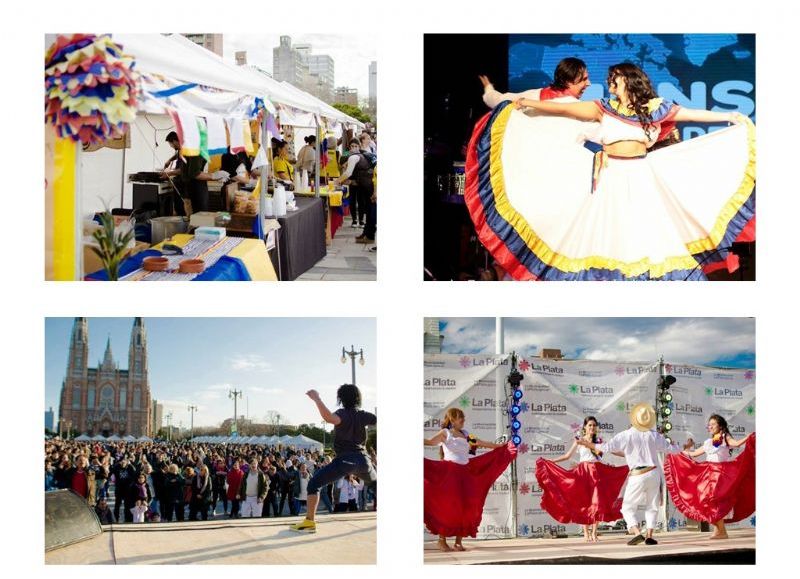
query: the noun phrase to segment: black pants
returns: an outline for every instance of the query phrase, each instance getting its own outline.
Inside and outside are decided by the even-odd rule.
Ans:
[[[168,195],[165,205],[165,209],[169,216],[173,214],[180,216],[186,216],[185,206],[182,198],[177,191],[174,191]]]
[[[130,497],[126,496],[123,502],[124,518],[125,522],[132,523],[133,521],[133,514],[131,510],[135,505],[135,501]]]
[[[366,223],[363,232],[364,236],[369,239],[375,239],[376,229],[376,218],[377,208],[376,204],[370,200],[368,204]]]
[[[372,194],[372,188],[364,185],[354,184],[350,186],[349,202],[350,204],[350,211],[353,222],[365,223],[370,198]]]
[[[205,500],[199,499],[193,499],[190,504],[190,520],[193,521],[197,519],[198,512],[199,513],[203,521],[208,520],[208,504]]]
[[[163,508],[162,521],[165,522],[171,522],[174,514],[182,507],[181,503],[177,503],[170,501],[164,501],[162,504]]]
[[[270,516],[270,510],[275,514],[271,515],[276,517],[280,515],[278,508],[279,505],[277,493],[273,492],[268,492],[262,508],[262,517],[265,518]]]
[[[224,488],[220,489],[214,489],[212,497],[212,511],[216,512],[217,503],[220,499],[222,500],[225,512],[227,513],[228,509],[228,503],[227,494]]]
[[[207,183],[203,181],[194,180],[190,188],[190,196],[192,207],[192,213],[195,213],[203,211],[208,211],[209,203],[209,192]]]
[[[232,499],[231,502],[231,516],[232,518],[236,518],[239,514],[240,506],[240,500],[238,499]]]
[[[345,503],[339,502],[336,506],[334,511],[335,513],[346,512],[358,512],[358,507],[356,499],[352,499]]]

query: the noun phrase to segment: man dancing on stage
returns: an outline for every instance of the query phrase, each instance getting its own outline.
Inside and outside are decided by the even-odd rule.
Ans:
[[[667,441],[665,437],[654,430],[656,419],[655,411],[649,403],[640,403],[633,407],[630,413],[631,428],[617,434],[607,442],[596,445],[590,441],[579,439],[577,443],[591,450],[606,453],[623,452],[630,471],[625,489],[621,511],[628,529],[634,536],[627,545],[636,545],[643,542],[648,545],[654,545],[658,542],[652,537],[656,524],[659,505],[659,487],[662,479],[657,452],[680,453],[681,448]],[[641,534],[636,516],[639,505],[645,506],[645,516],[647,528],[646,537]]]
[[[377,420],[374,414],[361,410],[361,393],[357,386],[350,384],[344,384],[337,390],[337,402],[343,407],[332,413],[321,400],[318,392],[312,389],[306,393],[316,405],[323,420],[334,425],[334,449],[336,456],[330,464],[315,471],[307,486],[307,511],[305,520],[290,527],[293,531],[312,533],[316,532],[315,514],[319,499],[319,490],[349,474],[356,475],[367,484],[377,480],[377,475],[365,446],[367,435],[367,426],[375,425]]]
[[[501,93],[495,89],[487,76],[479,75],[484,88],[484,94],[483,99],[486,105],[493,108],[505,100],[515,101],[522,97],[534,100],[541,100],[564,99],[564,102],[571,102],[579,100],[585,91],[591,84],[585,62],[577,58],[569,57],[559,62],[554,73],[554,82],[545,88],[528,90],[522,93]]]

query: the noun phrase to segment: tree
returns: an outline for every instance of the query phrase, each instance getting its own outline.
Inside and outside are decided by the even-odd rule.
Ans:
[[[369,122],[373,122],[372,117],[360,108],[356,106],[342,103],[331,105],[338,110],[355,119],[365,123]]]

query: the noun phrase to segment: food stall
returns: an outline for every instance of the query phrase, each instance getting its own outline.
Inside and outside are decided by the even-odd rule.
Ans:
[[[228,148],[253,154],[263,170],[269,163],[268,147],[261,147],[276,135],[283,111],[288,120],[302,112],[319,122],[322,108],[309,95],[305,97],[253,71],[231,65],[180,35],[122,35],[106,36],[74,35],[57,49],[78,51],[58,62],[51,57],[49,73],[60,66],[62,76],[53,81],[46,75],[46,83],[57,96],[47,101],[57,110],[47,118],[51,125],[46,132],[46,278],[58,280],[103,279],[103,274],[83,267],[85,255],[82,237],[84,222],[93,215],[115,207],[130,212],[148,208],[158,217],[170,217],[163,201],[172,191],[172,183],[159,172],[174,150],[163,141],[168,132],[176,129],[181,138],[182,155],[212,154]],[[215,241],[232,251],[217,256],[204,275],[195,275],[192,279],[278,279],[264,245],[265,205],[269,187],[265,182],[250,205],[252,231],[231,229],[230,235],[249,235],[257,239],[234,240],[226,235]],[[97,103],[96,94],[100,87],[96,68],[72,75],[69,88],[63,81],[68,69],[91,57],[92,42],[102,39],[119,49],[103,65],[106,76],[124,75],[123,98]],[[127,259],[132,261],[121,269],[121,279],[175,279],[169,276],[131,274],[160,247],[147,248],[147,243],[136,241],[127,249]],[[89,111],[99,119],[88,133],[63,111],[83,98],[82,112]],[[216,200],[211,186],[211,214],[231,209],[236,187],[225,188],[219,182]],[[172,236],[171,247],[188,246],[192,258],[209,256],[207,246]],[[280,241],[275,252],[284,251],[290,262],[291,246],[306,236],[316,238],[319,232],[307,231]],[[239,265],[216,277],[225,264],[236,259]],[[260,257],[254,258],[257,248],[252,242],[261,244]],[[324,241],[324,222],[312,225],[321,229]],[[333,109],[341,123],[343,114]],[[236,251],[248,256],[245,262]],[[238,278],[230,272],[238,269]]]

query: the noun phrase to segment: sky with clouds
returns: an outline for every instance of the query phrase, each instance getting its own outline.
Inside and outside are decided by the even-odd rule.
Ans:
[[[243,390],[237,411],[261,422],[271,409],[283,415],[285,424],[321,423],[315,406],[304,394],[310,388],[316,388],[330,408],[335,406],[337,386],[351,381],[351,365],[340,361],[343,346],[364,350],[365,365],[356,365],[357,383],[362,391],[363,407],[371,411],[376,407],[376,323],[369,318],[144,318],[148,341],[149,373],[152,397],[164,404],[164,413],[173,412],[173,424],[188,428],[190,420],[188,405],[198,406],[194,419],[195,426],[216,425],[233,415],[233,401],[228,398],[229,389]],[[45,408],[52,407],[57,414],[61,385],[66,373],[70,337],[74,318],[47,318],[45,324],[46,350],[45,387]],[[128,368],[128,351],[133,318],[89,318],[89,367],[96,367],[103,357],[109,336],[114,357],[122,370]]]
[[[667,361],[675,363],[687,363],[739,368],[755,368],[755,319],[751,318],[504,318],[505,352],[515,351],[522,355],[539,355],[543,347],[561,349],[563,357],[573,359],[626,361],[656,361],[662,354]],[[442,346],[444,353],[465,354],[495,353],[495,318],[440,318],[440,333],[444,336]]]
[[[377,61],[377,43],[375,37],[367,34],[351,35],[311,34],[289,34],[293,45],[307,43],[312,45],[311,55],[330,55],[334,61],[335,87],[344,86],[358,89],[359,98],[367,98],[369,85],[369,65],[371,61]],[[235,64],[235,51],[246,50],[248,64],[258,66],[271,74],[273,70],[273,48],[280,45],[280,34],[223,34],[223,58]]]

